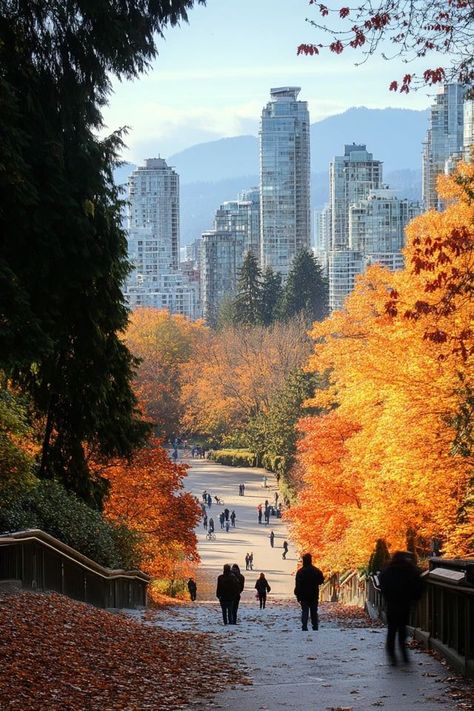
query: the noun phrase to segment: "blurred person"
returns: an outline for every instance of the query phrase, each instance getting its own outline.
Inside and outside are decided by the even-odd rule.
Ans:
[[[221,607],[224,625],[232,624],[234,603],[239,593],[239,582],[233,573],[232,575],[230,563],[223,566],[223,573],[219,575],[217,581],[216,596],[219,600]]]
[[[271,588],[268,582],[265,577],[264,573],[262,572],[257,580],[255,584],[255,589],[257,590],[257,594],[259,601],[259,605],[260,609],[265,609],[266,603],[267,593],[270,593]]]
[[[195,601],[196,600],[197,592],[197,587],[196,583],[193,578],[189,578],[187,585],[191,601]]]

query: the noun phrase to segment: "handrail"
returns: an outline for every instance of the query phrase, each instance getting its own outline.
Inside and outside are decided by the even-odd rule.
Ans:
[[[31,540],[36,540],[44,544],[49,548],[61,553],[65,557],[71,560],[79,565],[83,568],[101,576],[106,579],[113,579],[119,577],[133,579],[138,578],[145,582],[150,582],[150,576],[139,570],[135,570],[111,569],[103,566],[49,534],[39,529],[26,529],[28,530],[0,535],[0,546],[4,545],[8,545]]]

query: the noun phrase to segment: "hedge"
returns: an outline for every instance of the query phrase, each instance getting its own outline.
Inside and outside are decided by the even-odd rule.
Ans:
[[[249,450],[243,449],[222,449],[218,450],[211,450],[208,454],[208,459],[227,466],[246,467],[253,467],[257,466],[257,459],[255,454]]]

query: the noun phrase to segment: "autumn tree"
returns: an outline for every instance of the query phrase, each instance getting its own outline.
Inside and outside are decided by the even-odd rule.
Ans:
[[[347,50],[354,50],[360,54],[359,65],[374,55],[380,55],[385,59],[399,58],[409,65],[413,60],[426,58],[427,65],[421,77],[409,72],[399,81],[391,81],[390,90],[408,93],[413,87],[423,85],[429,86],[450,81],[460,82],[470,88],[471,95],[474,82],[474,62],[472,48],[474,44],[474,17],[472,3],[467,0],[451,0],[447,3],[437,0],[428,1],[424,0],[379,0],[375,3],[365,0],[353,7],[338,5],[330,7],[314,0],[308,0],[317,15],[306,20],[324,37],[329,37],[328,41],[302,44],[298,47],[298,53],[317,57],[324,49],[339,55]],[[443,66],[436,65],[441,61]]]
[[[392,273],[380,267],[371,267],[358,281],[344,308],[319,325],[315,324],[312,333],[316,346],[308,364],[311,371],[331,374],[327,390],[317,392],[313,403],[328,410],[320,417],[303,419],[300,459],[304,472],[304,490],[292,514],[296,535],[304,545],[317,547],[326,565],[333,569],[366,564],[378,538],[384,539],[391,550],[411,544],[422,556],[430,551],[433,539],[440,539],[446,555],[463,555],[472,550],[474,529],[472,479],[472,451],[466,440],[460,448],[457,421],[466,404],[466,393],[472,391],[472,300],[466,297],[469,251],[466,243],[474,238],[474,206],[467,193],[459,188],[459,178],[471,170],[461,164],[457,175],[444,181],[443,194],[453,199],[443,213],[431,211],[413,220],[407,231],[406,269]],[[336,441],[344,442],[329,462],[322,457]],[[343,426],[343,437],[336,433]]]
[[[183,380],[182,393],[184,408],[183,425],[189,432],[200,433],[220,441],[227,435],[244,431],[248,421],[262,411],[267,411],[274,394],[282,388],[289,374],[303,365],[309,353],[310,347],[304,323],[300,318],[287,323],[276,323],[267,328],[262,326],[229,328],[212,336],[209,340],[198,345],[188,363],[183,366]]]
[[[106,467],[104,474],[110,482],[110,488],[105,507],[105,514],[112,522],[125,524],[128,528],[139,534],[140,566],[154,578],[176,579],[185,577],[199,560],[194,529],[199,519],[200,510],[193,496],[182,489],[187,467],[173,463],[159,441],[155,439],[150,441],[148,446],[138,451],[129,463],[121,462]]]
[[[208,330],[201,321],[193,321],[179,314],[172,314],[168,311],[151,308],[138,308],[132,312],[125,336],[125,341],[130,351],[140,362],[135,375],[134,384],[136,395],[148,420],[152,421],[157,433],[164,437],[175,435],[180,431],[180,421],[183,411],[181,400],[181,366],[192,358],[194,351],[199,344],[207,342]]]
[[[102,456],[127,456],[144,441],[145,429],[138,415],[131,385],[134,361],[120,337],[128,322],[121,287],[128,271],[126,240],[121,226],[121,203],[112,175],[122,144],[120,132],[102,140],[97,137],[103,127],[101,111],[110,93],[112,78],[129,79],[144,72],[158,52],[156,44],[164,29],[186,19],[186,10],[193,6],[193,1],[116,3],[111,0],[25,3],[4,0],[0,1],[0,134],[0,192],[0,299],[1,305],[0,364],[30,396],[44,425],[40,469],[42,476],[58,478],[90,503],[99,506],[105,491],[104,482],[91,480],[86,451],[92,447]]]

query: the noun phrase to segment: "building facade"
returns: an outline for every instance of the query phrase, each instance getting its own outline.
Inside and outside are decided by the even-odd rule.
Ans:
[[[436,96],[434,104],[430,108],[429,126],[423,146],[422,163],[422,197],[425,210],[443,208],[438,196],[436,190],[436,182],[439,175],[450,169],[448,161],[452,161],[459,157],[463,151],[464,131],[464,99],[465,89],[460,83],[446,84],[440,93]]]
[[[354,203],[366,198],[371,191],[382,187],[382,162],[373,158],[373,154],[368,152],[365,145],[353,144],[344,146],[344,155],[335,157],[330,164],[329,173],[329,191],[330,199],[329,206],[331,217],[331,235],[330,250],[348,249],[349,244],[349,206]]]
[[[311,236],[310,195],[310,123],[307,102],[298,101],[299,87],[271,88],[271,99],[262,110],[260,130],[260,260],[262,269],[269,267],[285,276],[287,275],[293,258],[297,252],[304,248],[309,249]]]
[[[244,240],[244,247],[245,251],[252,251],[259,260],[260,253],[260,208],[259,189],[253,188],[242,192],[237,200],[227,201],[221,204],[216,212],[215,217],[214,229],[243,235]]]
[[[207,231],[202,234],[200,271],[202,311],[204,319],[211,325],[216,325],[220,305],[225,298],[231,298],[235,293],[239,271],[242,266],[245,252],[245,238],[243,233],[216,229]]]
[[[179,271],[179,176],[162,158],[145,159],[145,164],[133,171],[129,179],[129,203],[127,221],[128,256],[133,268],[125,284],[124,295],[130,307],[149,306],[168,309],[170,312],[182,314],[193,319],[200,317],[199,283]]]

